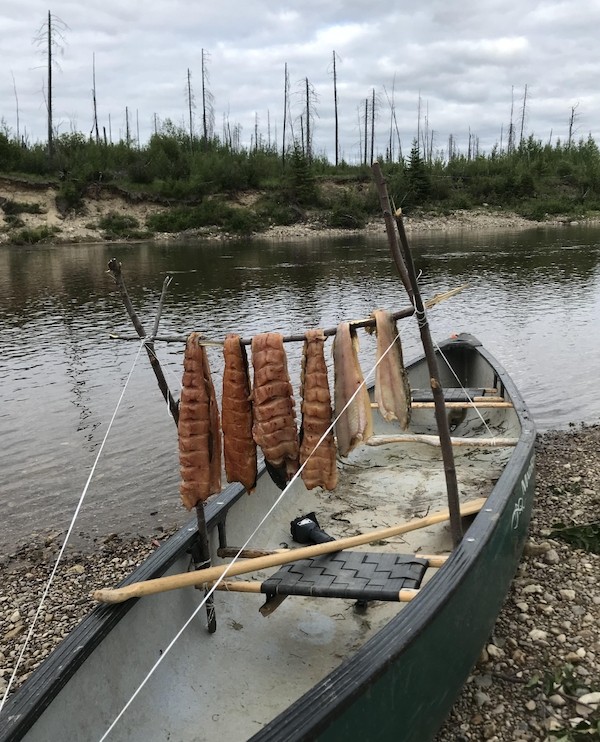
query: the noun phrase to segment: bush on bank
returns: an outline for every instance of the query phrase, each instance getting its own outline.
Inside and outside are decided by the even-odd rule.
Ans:
[[[97,141],[78,133],[57,136],[53,158],[48,157],[44,143],[23,146],[8,131],[0,132],[0,161],[3,174],[33,182],[45,181],[58,187],[57,206],[63,214],[80,209],[88,188],[117,187],[129,197],[153,199],[165,204],[167,211],[150,219],[146,227],[158,231],[181,231],[211,226],[241,234],[262,230],[272,224],[291,224],[317,212],[328,226],[356,228],[381,212],[367,165],[331,164],[323,157],[308,157],[297,142],[283,157],[273,147],[233,148],[217,139],[190,138],[186,132],[167,121],[146,145],[138,146],[124,142],[112,143]],[[393,202],[407,212],[421,208],[442,213],[481,206],[512,209],[534,220],[562,213],[574,218],[600,209],[600,151],[591,136],[576,143],[543,143],[531,136],[509,152],[494,149],[488,154],[455,154],[449,159],[441,152],[425,156],[415,141],[407,158],[398,161],[381,161]],[[233,205],[237,194],[252,191],[261,193],[251,205]],[[17,215],[6,202],[3,207],[5,214]]]

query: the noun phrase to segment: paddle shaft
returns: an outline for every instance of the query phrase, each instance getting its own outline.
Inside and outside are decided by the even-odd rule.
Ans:
[[[245,561],[216,566],[198,571],[182,573],[131,584],[120,588],[96,590],[92,596],[95,600],[107,603],[119,603],[131,598],[149,595],[189,586],[199,585],[216,581],[225,575],[234,576],[279,566],[301,559],[314,557],[366,544],[372,541],[386,539],[448,520],[450,516],[447,509],[428,516],[390,527],[376,530],[355,536],[266,556]],[[460,509],[461,516],[476,514],[486,501],[484,497],[463,504]]]

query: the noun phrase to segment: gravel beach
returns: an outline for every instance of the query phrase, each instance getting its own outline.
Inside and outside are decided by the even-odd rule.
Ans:
[[[600,519],[600,425],[546,433],[538,437],[536,498],[528,543],[515,580],[493,632],[451,715],[437,737],[437,742],[463,742],[467,740],[490,740],[497,742],[521,742],[539,740],[600,740],[599,733],[575,736],[600,721],[600,554],[581,550],[551,535],[555,524],[589,523]],[[118,582],[171,534],[160,531],[150,536],[110,535],[95,544],[93,557],[89,550],[67,551],[56,575],[11,690],[15,689],[90,609],[89,591],[101,586]],[[27,543],[0,558],[0,694],[4,694],[61,543],[63,534],[33,534]]]

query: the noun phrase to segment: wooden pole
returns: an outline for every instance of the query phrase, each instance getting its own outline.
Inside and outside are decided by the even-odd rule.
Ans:
[[[415,519],[399,525],[372,531],[360,535],[296,549],[248,560],[221,565],[196,572],[188,572],[131,584],[120,588],[96,590],[92,595],[93,599],[108,603],[120,603],[131,598],[149,595],[189,586],[193,586],[216,581],[225,576],[231,577],[273,567],[277,567],[300,559],[313,557],[367,544],[373,541],[385,539],[434,525],[449,520],[450,514],[447,509],[422,518]],[[478,512],[487,501],[484,497],[464,503],[459,512],[461,516],[472,515]]]
[[[144,344],[153,370],[163,397],[168,404],[170,413],[177,427],[179,419],[179,407],[171,393],[154,349],[154,339],[157,333],[161,314],[167,289],[171,280],[168,276],[164,281],[152,335]],[[211,560],[207,526],[203,504],[199,503],[196,507],[198,534],[194,560],[196,569],[200,569],[210,566]],[[140,338],[147,338],[145,330],[132,304],[122,275],[121,264],[113,257],[108,264],[109,271],[116,283],[125,307]],[[214,633],[216,629],[216,618],[212,596],[208,596],[206,604],[207,616],[207,626],[210,633]]]
[[[458,486],[443,390],[440,380],[435,353],[424,304],[421,296],[414,264],[400,213],[396,212],[395,219],[401,246],[400,250],[395,234],[388,230],[388,237],[392,255],[401,276],[407,271],[410,287],[409,296],[413,300],[424,350],[428,365],[436,419],[440,441],[445,474],[452,534],[455,547],[462,538],[462,527],[460,518]],[[372,167],[384,213],[390,215],[386,220],[386,230],[390,221],[391,209],[387,187],[378,161]]]
[[[450,298],[460,293],[467,288],[470,284],[464,284],[453,289],[443,292],[437,294],[425,301],[426,308],[431,308],[445,300]],[[170,343],[171,342],[187,342],[188,335],[169,335],[161,336],[157,335],[153,340]],[[372,317],[351,321],[352,326],[356,328],[375,327],[375,319]],[[414,307],[411,306],[404,309],[391,313],[392,319],[397,320],[409,317],[414,314]],[[294,342],[305,342],[305,333],[283,336],[283,343]],[[111,333],[109,337],[112,339],[131,341],[138,340],[140,336],[133,336]],[[208,346],[222,346],[224,341],[206,339],[199,342]],[[336,335],[337,327],[331,327],[323,330],[324,335],[328,337]],[[253,338],[241,338],[240,343],[244,345],[250,345]]]
[[[250,548],[241,550],[237,547],[220,547],[217,552],[218,556],[225,558],[230,557],[244,558],[244,559],[261,557],[281,553],[291,552],[286,548],[269,550],[265,549],[254,549]],[[427,560],[430,568],[438,568],[444,565],[449,557],[446,555],[436,555],[414,554],[416,558]]]

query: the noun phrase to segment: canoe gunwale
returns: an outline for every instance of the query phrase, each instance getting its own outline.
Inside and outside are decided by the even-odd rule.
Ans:
[[[352,657],[345,661],[252,738],[255,742],[271,740],[312,740],[329,727],[332,721],[395,663],[410,644],[414,643],[440,608],[451,600],[453,592],[468,575],[469,570],[493,535],[493,516],[502,513],[508,507],[515,484],[531,462],[535,439],[535,428],[523,399],[505,369],[472,336],[462,335],[439,344],[441,348],[463,348],[479,353],[493,369],[509,395],[522,426],[521,434],[510,459],[489,497],[485,510],[478,515],[468,534],[475,542],[462,543],[453,552],[441,573],[437,573],[422,590],[418,600],[403,610],[374,636]],[[15,742],[21,739],[88,657],[134,605],[137,598],[120,604],[96,606],[54,651],[24,685],[6,703],[2,713],[4,723],[0,731],[0,742]],[[120,586],[162,576],[191,545],[197,533],[196,521],[193,517],[122,582]],[[210,531],[226,521],[227,512],[246,492],[242,485],[234,483],[205,503],[206,524]],[[258,476],[265,476],[264,465]]]

